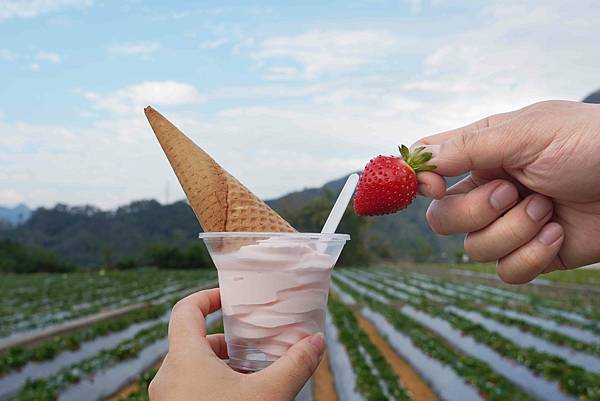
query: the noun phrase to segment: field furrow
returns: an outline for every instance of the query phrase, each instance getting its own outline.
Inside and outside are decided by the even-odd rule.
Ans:
[[[356,390],[357,374],[353,369],[351,361],[346,350],[339,340],[339,334],[329,314],[327,314],[325,322],[325,333],[328,349],[329,361],[329,365],[334,373],[334,379],[337,396],[339,401],[364,401],[363,396]]]
[[[512,331],[508,326],[517,327],[528,339],[535,335],[539,340],[532,340],[531,343],[538,344],[541,350],[561,356],[573,354],[577,363],[594,366],[600,368],[600,360],[593,355],[600,356],[600,337],[588,331],[562,326],[550,321],[537,317],[534,323],[522,318],[514,317],[501,312],[505,309],[487,306],[485,300],[475,297],[458,294],[453,290],[441,287],[434,284],[425,284],[401,277],[391,277],[385,274],[385,279],[389,282],[389,286],[403,291],[417,295],[438,303],[446,305],[451,304],[465,311],[469,311],[474,318],[492,320],[498,322],[494,325],[503,332]],[[358,277],[377,281],[382,277],[376,273],[352,272]],[[585,341],[574,335],[573,331],[584,334]],[[548,330],[549,325],[553,327],[559,326],[559,330]],[[561,331],[571,330],[568,335]]]
[[[320,366],[294,401],[506,401],[600,401],[600,330],[596,299],[574,293],[571,289],[536,286],[508,287],[486,277],[436,270],[429,266],[337,269],[333,274],[325,324],[327,351]],[[0,287],[0,401],[148,401],[147,388],[168,348],[166,332],[171,305],[191,289],[215,282],[215,274],[203,271],[165,271],[144,269],[129,272],[81,273],[61,275],[10,275]],[[218,314],[208,316],[209,327],[219,318]]]
[[[539,375],[545,378],[540,380],[558,382],[565,393],[577,396],[588,396],[598,390],[598,375],[584,369],[559,357],[531,348],[522,347],[516,344],[509,338],[503,337],[483,326],[429,300],[425,296],[421,298],[414,297],[411,301],[400,300],[386,290],[379,282],[373,283],[363,278],[353,277],[352,279],[365,289],[384,297],[391,301],[397,300],[405,303],[401,310],[406,315],[411,314],[413,319],[421,318],[420,323],[430,322],[429,329],[434,329],[433,325],[443,322],[450,325],[462,338],[466,335],[472,337],[475,342],[487,347],[498,355],[500,359],[507,358],[524,365],[530,371],[531,381]],[[515,376],[510,379],[522,386],[528,383],[519,380],[523,375]],[[540,382],[534,387],[537,389],[549,387]],[[490,365],[500,370],[498,363],[490,361]],[[549,391],[537,390],[536,396],[541,396],[537,393],[549,394]],[[449,328],[441,329],[437,332],[449,332]],[[506,375],[509,369],[501,372]],[[533,391],[531,387],[526,391]],[[555,391],[558,397],[560,392]],[[462,349],[468,350],[468,347]]]
[[[502,400],[510,394],[513,400],[530,400],[534,399],[511,382],[495,372],[489,365],[458,350],[442,337],[434,333],[430,329],[388,304],[388,298],[356,283],[349,284],[352,280],[337,274],[335,278],[340,289],[366,305],[368,309],[363,311],[364,315],[376,325],[382,325],[374,318],[373,314],[378,315],[386,320],[399,332],[408,337],[415,346],[430,357],[451,368],[459,376],[460,380],[471,385],[476,389],[474,394],[479,394],[483,397],[490,400]],[[438,392],[442,397],[449,393]],[[469,390],[463,389],[467,395]]]

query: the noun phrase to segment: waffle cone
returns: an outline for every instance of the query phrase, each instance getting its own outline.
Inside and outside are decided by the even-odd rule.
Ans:
[[[180,183],[184,190],[192,208],[204,231],[209,231],[288,232],[295,232],[292,226],[225,170],[205,152],[162,115],[151,107],[147,107],[144,111],[148,120]]]

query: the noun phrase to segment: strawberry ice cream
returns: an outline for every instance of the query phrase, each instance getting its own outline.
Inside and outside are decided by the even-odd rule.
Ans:
[[[201,235],[206,241],[218,271],[226,338],[231,366],[245,370],[257,370],[263,368],[280,357],[292,345],[304,337],[323,330],[331,271],[348,236],[339,234],[331,235],[286,233],[227,233],[230,242],[243,237],[245,245],[239,247],[223,246],[223,237],[217,239],[219,233],[208,233]],[[252,243],[248,243],[250,235],[256,237]]]

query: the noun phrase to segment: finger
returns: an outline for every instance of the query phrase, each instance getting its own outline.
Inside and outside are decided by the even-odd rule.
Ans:
[[[433,156],[430,163],[437,166],[436,173],[446,176],[456,176],[475,169],[485,169],[497,167],[501,167],[506,155],[512,155],[520,146],[513,141],[512,147],[508,148],[506,142],[503,138],[506,131],[511,128],[511,124],[524,109],[489,116],[466,126],[420,139],[411,148],[426,145],[424,152],[431,152]]]
[[[219,288],[216,288],[197,292],[177,302],[173,308],[169,323],[169,350],[172,352],[178,349],[184,350],[191,345],[197,346],[198,344],[205,343],[206,329],[205,316],[221,308],[220,295]]]
[[[492,115],[460,128],[447,131],[420,139],[410,148],[413,149],[419,146],[440,144],[454,137],[462,135],[466,133],[476,132],[483,129],[497,126],[513,119],[522,111],[520,110]]]
[[[464,243],[465,252],[475,261],[484,262],[497,260],[507,255],[531,240],[551,217],[553,208],[552,202],[547,198],[541,195],[531,195],[522,201],[493,223],[479,231],[471,232],[466,236]]]
[[[300,391],[306,382],[312,375],[318,366],[325,349],[325,340],[323,334],[318,333],[305,338],[291,347],[281,358],[265,369],[253,375],[260,382],[260,386],[270,393],[272,399],[294,399],[295,395]]]
[[[436,173],[445,176],[457,176],[473,170],[482,170],[500,168],[520,167],[519,158],[523,149],[522,141],[513,139],[516,132],[512,126],[507,124],[466,133],[451,138],[439,145],[431,145],[426,147],[424,152],[429,152],[433,155],[430,163],[436,166]]]
[[[435,173],[431,172],[421,172],[417,174],[418,184],[418,191],[421,195],[429,197],[435,199],[441,199],[445,194],[446,188],[445,179],[441,176]]]
[[[434,232],[444,235],[470,232],[479,230],[490,224],[516,203],[519,199],[517,190],[513,184],[504,180],[494,180],[465,193],[445,196],[442,200],[434,200],[429,207],[426,214],[428,223]]]
[[[562,227],[558,223],[552,222],[545,225],[535,238],[523,246],[497,262],[497,275],[505,282],[511,284],[519,284],[526,283],[532,280],[545,270],[555,259],[564,240],[564,232]]]
[[[221,359],[229,359],[227,347],[225,339],[224,334],[220,333],[216,334],[208,335],[206,338],[211,348],[216,355]]]

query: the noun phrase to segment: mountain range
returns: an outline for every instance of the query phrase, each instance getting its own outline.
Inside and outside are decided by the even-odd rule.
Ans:
[[[32,210],[26,205],[21,203],[14,207],[4,207],[0,206],[0,221],[3,221],[13,225],[17,225],[22,223],[28,220],[32,213]]]
[[[104,211],[92,206],[70,206],[59,204],[52,208],[39,208],[32,212],[31,217],[21,224],[0,230],[0,237],[12,239],[27,245],[51,250],[70,262],[89,266],[101,264],[108,257],[114,260],[137,256],[155,244],[186,247],[198,242],[197,235],[201,229],[189,205],[184,201],[163,205],[155,200],[140,200],[110,211]],[[454,236],[443,237],[435,234],[430,230],[425,220],[425,213],[429,200],[419,197],[408,209],[393,215],[366,218],[369,237],[388,248],[391,259],[434,259],[447,260],[462,250],[462,238]],[[325,197],[330,199],[339,193],[347,177],[329,182],[319,188],[308,188],[266,202],[286,218],[318,198]]]

